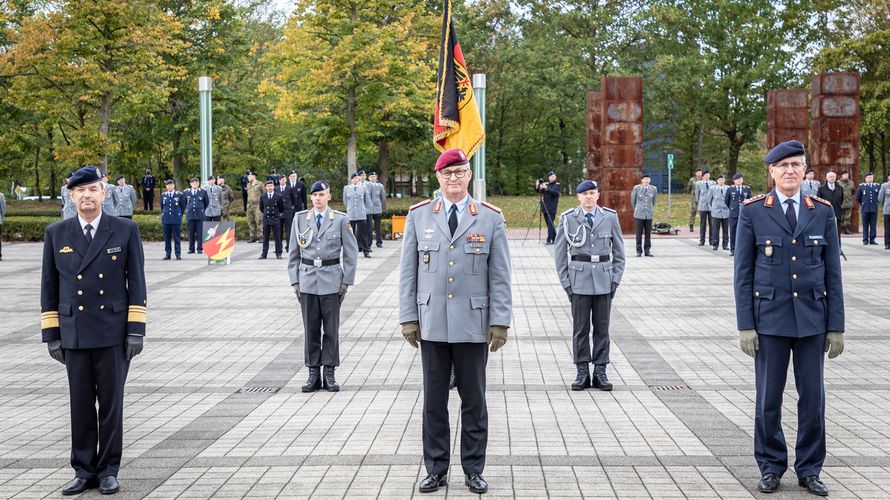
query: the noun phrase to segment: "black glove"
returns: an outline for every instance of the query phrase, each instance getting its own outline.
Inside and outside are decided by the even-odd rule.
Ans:
[[[611,291],[610,298],[612,298],[613,299],[616,293],[619,284],[615,282],[612,282],[611,285]]]
[[[61,340],[52,340],[47,342],[48,351],[51,357],[62,364],[66,364],[64,352],[61,346]]]
[[[565,291],[570,302],[572,300],[573,294],[572,289],[569,285],[569,287],[565,287]]]
[[[127,335],[125,348],[126,360],[129,361],[137,355],[141,353],[143,349],[143,336],[137,335]]]

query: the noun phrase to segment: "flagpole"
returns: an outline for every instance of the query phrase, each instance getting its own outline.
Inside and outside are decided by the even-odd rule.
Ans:
[[[474,185],[473,194],[473,198],[480,201],[486,201],[486,183],[485,144],[483,140],[472,159]],[[473,74],[472,81],[475,99],[477,103],[481,120],[483,132],[485,131],[486,89],[486,74]]]
[[[199,100],[200,134],[200,164],[201,176],[200,183],[203,185],[213,173],[212,154],[212,107],[211,103],[212,81],[212,77],[199,77]]]

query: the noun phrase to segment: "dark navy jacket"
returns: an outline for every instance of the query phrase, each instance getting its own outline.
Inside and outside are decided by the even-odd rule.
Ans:
[[[268,192],[263,193],[260,198],[260,210],[263,215],[263,224],[276,224],[280,222],[280,218],[284,216],[285,207],[282,196],[276,191],[272,193],[272,198],[270,201]]]
[[[174,190],[169,192],[166,191],[161,194],[161,211],[162,215],[161,220],[162,224],[166,224],[181,225],[186,202],[184,196],[179,192]]]
[[[190,188],[183,191],[182,195],[185,201],[186,206],[185,208],[186,220],[199,220],[203,221],[205,218],[205,210],[210,202],[209,197],[206,191],[200,188],[196,189],[194,196]]]
[[[861,205],[861,212],[865,213],[878,212],[878,197],[880,193],[880,185],[875,183],[861,183],[858,188],[855,194],[856,201]]]
[[[728,188],[724,198],[724,203],[729,207],[730,213],[729,218],[738,218],[739,216],[741,207],[744,200],[751,198],[752,194],[751,188],[745,185],[739,186],[732,185]]]
[[[41,291],[41,328],[43,341],[60,340],[64,349],[83,349],[109,347],[123,344],[128,334],[145,335],[147,296],[142,242],[137,222],[103,213],[92,243],[88,244],[77,217],[50,224],[45,231]]]
[[[742,208],[737,229],[734,265],[734,285],[738,330],[755,329],[759,334],[790,337],[806,337],[833,331],[844,332],[844,304],[838,235],[833,210],[829,203],[818,198],[802,196],[796,229],[793,233],[776,194],[773,190],[767,195],[761,195],[746,201]]]

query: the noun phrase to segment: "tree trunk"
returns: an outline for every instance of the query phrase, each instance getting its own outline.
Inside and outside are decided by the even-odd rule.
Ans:
[[[173,172],[172,176],[181,190],[184,187],[182,175],[183,160],[180,148],[182,133],[180,130],[176,129],[174,132],[172,144]]]
[[[351,87],[347,90],[346,101],[346,114],[347,126],[349,133],[347,145],[347,176],[351,176],[357,169],[357,149],[356,126],[355,114],[356,102],[356,91],[355,87]]]
[[[35,192],[38,197],[39,201],[42,201],[42,191],[40,185],[40,176],[39,165],[40,151],[40,147],[35,148],[34,173],[35,171]]]
[[[736,173],[737,169],[739,153],[743,143],[742,139],[738,134],[735,133],[731,134],[727,134],[729,139],[729,149],[725,176],[730,177]]]
[[[702,168],[702,156],[703,140],[703,136],[704,124],[702,119],[698,125],[698,142],[697,147],[696,168]]]
[[[378,181],[385,186],[387,185],[387,175],[389,163],[389,145],[387,139],[381,139],[378,143]]]
[[[103,173],[108,174],[108,149],[110,124],[112,109],[112,96],[110,92],[103,95],[102,102],[100,131],[102,143],[102,151],[101,164]]]
[[[51,199],[57,199],[56,193],[56,189],[58,189],[56,170],[55,157],[53,143],[53,135],[51,127],[47,129],[47,133],[49,153],[49,162],[50,184],[51,187],[50,194]]]

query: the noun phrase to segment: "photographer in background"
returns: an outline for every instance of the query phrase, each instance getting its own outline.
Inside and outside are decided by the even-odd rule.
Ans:
[[[542,179],[537,179],[536,184],[536,190],[542,195],[541,204],[541,210],[547,225],[548,233],[546,244],[550,245],[554,244],[556,237],[556,231],[553,220],[556,216],[561,192],[561,185],[556,181],[557,177],[553,171],[548,173],[548,181],[546,182]]]

